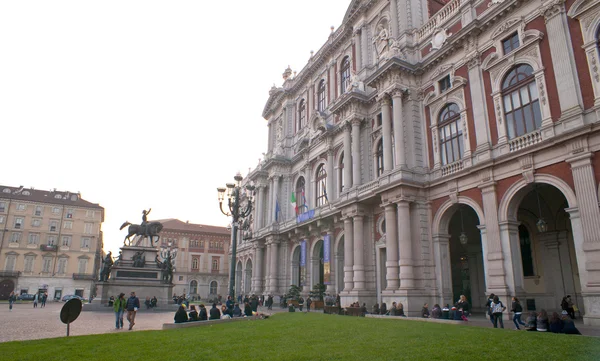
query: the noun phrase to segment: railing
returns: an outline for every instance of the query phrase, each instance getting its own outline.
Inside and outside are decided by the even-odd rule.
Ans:
[[[370,191],[378,187],[379,183],[379,181],[377,180],[375,180],[368,183],[357,186],[357,190],[358,194],[359,194]]]
[[[0,277],[20,277],[18,276],[22,273],[18,271],[0,271]]]
[[[73,273],[73,275],[72,276],[74,280],[94,280],[94,276],[93,274],[79,273]]]
[[[508,142],[509,146],[509,151],[512,152],[525,148],[538,143],[542,141],[541,131],[540,130],[534,132],[526,134],[518,138],[516,138]]]
[[[442,176],[446,176],[452,174],[461,170],[465,167],[462,160],[459,160],[459,161],[452,163],[441,168],[441,172]]]
[[[416,41],[418,42],[432,33],[435,29],[439,27],[450,18],[455,14],[460,11],[460,6],[463,0],[453,0],[446,5],[435,14],[434,14],[432,18],[419,29],[417,30],[416,37]]]
[[[43,251],[53,251],[51,252],[57,251],[58,246],[56,245],[40,245],[40,250]]]

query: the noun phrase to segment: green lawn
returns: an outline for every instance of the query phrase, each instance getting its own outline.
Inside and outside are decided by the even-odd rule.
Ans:
[[[400,360],[505,360],[509,359],[530,360],[600,360],[600,338],[485,328],[404,320],[390,320],[328,315],[313,313],[281,313],[263,321],[244,322],[164,331],[117,332],[110,334],[72,337],[0,344],[0,360],[129,360],[158,360],[162,361],[181,360]]]

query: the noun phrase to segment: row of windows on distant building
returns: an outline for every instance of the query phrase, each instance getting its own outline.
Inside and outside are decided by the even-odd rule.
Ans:
[[[72,201],[77,201],[79,197],[78,198],[78,194],[62,194],[56,193],[54,196],[55,199],[69,199]],[[4,193],[9,194],[14,193],[12,194],[17,194],[25,196],[30,196],[31,194],[30,190],[14,191],[9,188],[5,188],[1,191]]]
[[[13,229],[25,229],[25,217],[18,216],[14,216],[13,223]],[[53,232],[58,232],[60,221],[51,219],[48,224],[48,231]],[[88,234],[94,234],[94,223],[84,223],[83,233]],[[41,227],[43,222],[41,218],[31,218],[31,227]],[[63,229],[72,230],[73,228],[73,221],[63,221]],[[4,224],[6,217],[0,214],[0,224]]]
[[[41,205],[33,205],[33,216],[43,216],[45,207]],[[66,219],[74,218],[76,210],[72,208],[67,208],[64,215]],[[28,204],[24,203],[17,203],[15,207],[17,211],[22,212],[26,212],[28,208]],[[63,207],[51,207],[51,213],[56,215],[61,214]],[[95,210],[86,210],[85,217],[88,218],[95,218]],[[0,204],[0,213],[7,212],[7,202],[3,201]]]
[[[38,257],[35,255],[25,255],[23,259],[23,269],[22,267],[24,273],[30,273],[34,272]],[[55,257],[51,255],[45,255],[41,257],[41,273],[49,273],[53,272]],[[67,270],[68,262],[68,257],[64,256],[59,256],[56,266],[56,274],[61,275],[65,275]],[[17,255],[10,254],[6,256],[5,271],[12,272],[17,268],[17,262],[19,262]],[[83,274],[87,273],[88,263],[88,258],[80,258],[78,261],[78,273]]]
[[[64,235],[60,237],[60,245],[58,242],[59,238],[55,235],[46,235],[45,240],[45,244],[49,246],[58,246],[69,247],[72,245],[73,235]],[[36,246],[40,245],[43,237],[43,235],[38,233],[29,233],[27,237],[27,245],[34,245]],[[13,244],[20,244],[22,240],[22,232],[11,232],[9,242]],[[93,237],[80,237],[80,247],[83,249],[90,248]]]
[[[210,250],[224,250],[224,241],[210,241],[206,244],[208,244]],[[189,248],[205,248],[205,241],[203,240],[193,239],[189,241]],[[179,246],[179,240],[176,238],[171,238],[165,237],[161,239],[162,244],[165,245],[170,243],[175,246]],[[183,246],[185,245],[180,245]]]

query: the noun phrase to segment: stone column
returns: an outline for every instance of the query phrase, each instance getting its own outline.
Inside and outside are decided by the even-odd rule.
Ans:
[[[522,267],[520,247],[521,249],[518,227],[520,222],[514,221],[509,221],[499,225],[500,234],[500,238],[504,256],[504,267],[506,271],[506,280],[507,286],[513,295],[524,293],[523,285],[524,279]]]
[[[335,242],[334,235],[333,231],[330,230],[326,232],[329,237],[330,241],[329,254],[330,258],[329,262],[330,266],[330,275],[329,284],[327,285],[326,292],[328,294],[335,294],[336,273],[335,268],[336,262],[334,262],[334,250],[333,252]]]
[[[594,291],[600,293],[600,261],[600,232],[598,232],[598,226],[600,223],[600,210],[598,206],[598,200],[593,166],[591,153],[584,153],[566,160],[571,166],[578,206],[581,228],[582,242],[576,238],[578,231],[573,223],[574,212],[570,211],[572,221],[573,235],[578,258],[578,264],[580,268],[580,274],[582,286],[589,292]],[[585,265],[585,270],[581,270],[581,264]]]
[[[489,182],[479,186],[482,192],[483,208],[485,221],[487,245],[484,249],[488,251],[485,255],[487,262],[487,274],[486,285],[489,293],[494,293],[501,296],[506,296],[508,293],[508,288],[506,284],[505,275],[504,258],[500,236],[500,231],[498,221],[498,206],[496,196],[496,182]]]
[[[363,27],[361,31],[361,43],[362,65],[360,69],[367,67],[370,63],[368,55],[368,31],[367,27]]]
[[[256,265],[255,276],[256,280],[255,285],[255,293],[260,294],[263,292],[263,273],[262,273],[264,262],[264,247],[260,244],[257,243],[255,246],[255,255]]]
[[[384,172],[390,172],[393,168],[392,142],[391,117],[391,106],[389,97],[385,93],[381,98],[380,102],[382,114],[382,130],[383,146],[383,150]]]
[[[277,217],[276,217],[275,213],[277,208],[276,205],[278,201],[279,180],[279,175],[275,175],[273,178],[273,188],[272,195],[273,193],[272,202],[272,216],[271,214],[272,219],[272,223],[274,223],[275,222]],[[280,206],[281,208],[281,203]]]
[[[410,204],[407,200],[402,200],[397,203],[399,231],[399,254],[400,258],[399,262],[400,272],[399,274],[400,278],[400,289],[411,289],[415,287],[414,279],[413,266],[411,229],[410,214]],[[386,223],[386,229],[387,227],[387,221]]]
[[[361,68],[362,70],[362,46],[361,42],[362,32],[362,28],[355,28],[354,31],[353,35],[353,39],[355,46],[355,59],[352,59],[355,61],[357,73]]]
[[[328,203],[332,201],[334,198],[334,169],[333,171],[334,165],[334,152],[331,148],[327,153],[328,155],[327,160],[328,158],[327,167],[326,191],[327,195]]]
[[[346,191],[352,187],[352,155],[351,146],[352,142],[351,137],[351,127],[348,123],[344,127],[344,170],[343,168],[344,176],[344,181],[343,190]]]
[[[439,292],[439,301],[441,305],[449,304],[453,304],[452,285],[451,275],[450,254],[449,243],[450,235],[444,234],[433,235],[433,248],[435,268],[435,272],[436,286]]]
[[[560,1],[552,1],[550,6],[542,6],[548,33],[551,56],[556,82],[559,86],[558,92],[559,100],[562,116],[568,115],[568,111],[575,112],[580,112],[582,109],[582,104],[581,95],[573,52],[573,48],[570,39],[569,27],[565,13],[564,0]]]
[[[397,89],[392,92],[393,117],[394,129],[393,128],[394,135],[395,164],[396,168],[406,165],[405,142],[404,136],[403,115],[403,104],[402,99],[403,91]]]
[[[353,280],[354,276],[353,268],[354,256],[354,245],[353,222],[351,217],[344,218],[344,285],[343,292],[349,292],[353,290],[354,284]]]
[[[565,266],[559,261],[559,243],[557,238],[558,232],[551,231],[540,234],[538,232],[537,237],[543,247],[539,252],[541,253],[543,261],[542,263],[545,287],[546,293],[554,293],[559,305],[563,295],[567,295],[563,281],[564,281],[561,266]]]
[[[256,196],[255,217],[255,226],[253,230],[255,233],[260,229],[262,228],[262,211],[263,203],[262,199],[263,191],[263,187],[259,185],[259,186],[256,187]]]
[[[327,103],[328,104],[330,104],[335,98],[335,89],[337,85],[335,81],[335,60],[332,60],[328,65],[328,71],[327,69],[328,77],[328,95],[329,99]]]
[[[396,40],[399,34],[398,17],[398,7],[397,0],[390,0],[390,12],[392,29],[392,37],[395,41]]]
[[[396,208],[394,204],[390,203],[384,205],[385,213],[386,235],[386,272],[387,286],[386,290],[397,290],[399,287],[398,246],[397,223]]]
[[[360,150],[360,131],[361,121],[358,119],[352,119],[352,156],[353,186],[357,186],[361,184],[361,175],[360,171],[361,167]]]
[[[473,115],[473,119],[475,126],[475,134],[470,136],[475,136],[477,146],[476,151],[490,148],[490,133],[484,95],[485,94],[479,59],[479,55],[475,55],[468,63],[469,84],[471,95],[473,99],[472,105]]]
[[[363,257],[364,249],[364,226],[363,228],[364,217],[361,215],[356,215],[353,217],[354,229],[354,235],[353,239],[354,245],[354,263],[353,267],[354,275],[354,286],[353,290],[365,290],[365,274]]]
[[[303,207],[299,213],[303,213],[307,211],[311,208],[312,196],[313,192],[312,171],[312,166],[309,164],[307,164],[305,172],[305,190],[306,206],[308,207]],[[303,201],[302,199],[298,200],[297,198],[297,202],[299,201],[301,206]],[[315,204],[312,204],[312,208],[314,208]]]
[[[273,240],[271,244],[271,250],[269,255],[270,257],[270,275],[269,279],[270,279],[269,289],[270,293],[274,294],[277,293],[278,289],[277,279],[278,267],[279,241]]]

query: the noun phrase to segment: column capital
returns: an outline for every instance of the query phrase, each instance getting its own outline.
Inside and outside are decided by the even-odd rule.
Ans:
[[[545,24],[552,20],[556,16],[565,12],[564,4],[565,0],[551,0],[542,5],[542,6],[539,10],[540,15],[543,15],[545,19]]]
[[[392,98],[398,98],[402,99],[408,92],[408,89],[403,87],[402,88],[398,87],[396,87],[391,90],[390,91],[389,93]]]
[[[584,166],[591,166],[592,164],[593,153],[589,152],[585,152],[587,153],[578,154],[572,157],[565,159],[566,162],[570,164],[572,169],[578,168]]]
[[[391,106],[391,99],[390,94],[386,93],[380,93],[382,94],[378,94],[376,98],[380,105],[381,106]]]

